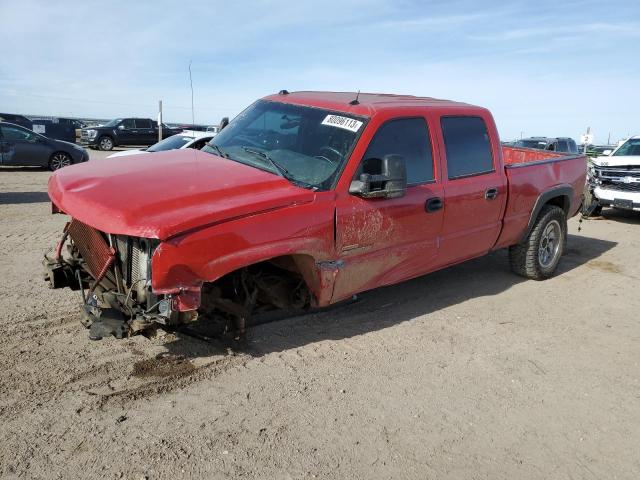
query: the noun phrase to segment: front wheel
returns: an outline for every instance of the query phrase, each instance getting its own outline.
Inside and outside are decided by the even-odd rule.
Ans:
[[[73,164],[72,158],[67,153],[61,152],[57,152],[50,157],[49,164],[49,170],[54,171],[69,165]]]
[[[542,208],[530,233],[523,242],[509,248],[509,257],[511,269],[517,274],[531,279],[542,280],[552,276],[564,251],[567,233],[567,223],[565,213],[559,206],[547,205]]]
[[[110,137],[106,136],[101,138],[100,137],[99,143],[98,141],[100,150],[105,151],[109,151],[113,149],[114,145],[113,141]]]
[[[584,198],[581,212],[584,217],[599,216],[602,212],[602,207],[599,203],[597,198],[594,196],[592,191],[589,185],[587,184],[584,190]]]

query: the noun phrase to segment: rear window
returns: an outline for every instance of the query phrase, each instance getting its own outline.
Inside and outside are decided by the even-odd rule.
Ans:
[[[493,161],[489,136],[484,120],[479,117],[442,117],[441,123],[446,152],[448,177],[452,179],[485,173],[493,171]]]
[[[135,122],[137,128],[152,128],[151,120],[149,119],[136,119]]]

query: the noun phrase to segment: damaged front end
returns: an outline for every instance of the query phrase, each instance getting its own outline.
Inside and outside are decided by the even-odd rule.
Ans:
[[[51,288],[69,287],[82,293],[82,322],[90,331],[90,338],[96,340],[109,335],[121,338],[149,328],[155,324],[171,325],[191,321],[197,317],[196,304],[193,310],[182,311],[181,292],[175,295],[155,295],[151,287],[151,259],[158,240],[110,234],[95,229],[73,218],[65,227],[63,235],[53,255],[44,255],[45,277]]]

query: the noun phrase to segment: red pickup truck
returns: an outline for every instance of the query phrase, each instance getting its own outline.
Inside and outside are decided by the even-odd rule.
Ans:
[[[491,113],[483,108],[457,102],[397,95],[283,91],[255,102],[240,114],[202,150],[177,150],[133,158],[124,157],[65,167],[51,176],[48,189],[54,211],[71,216],[54,254],[45,259],[46,277],[53,288],[68,286],[81,291],[84,301],[83,318],[93,339],[112,334],[121,337],[157,324],[192,322],[199,314],[223,319],[237,332],[242,332],[247,318],[270,310],[321,307],[347,299],[360,292],[410,279],[508,246],[512,270],[536,281],[552,275],[564,250],[567,237],[567,218],[577,214],[585,181],[586,157],[502,146]]]

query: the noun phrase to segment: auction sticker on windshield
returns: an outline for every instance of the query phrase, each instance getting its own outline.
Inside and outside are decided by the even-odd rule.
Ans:
[[[322,125],[332,126],[345,129],[353,132],[357,132],[363,124],[363,122],[350,118],[337,115],[328,114],[322,122]]]

